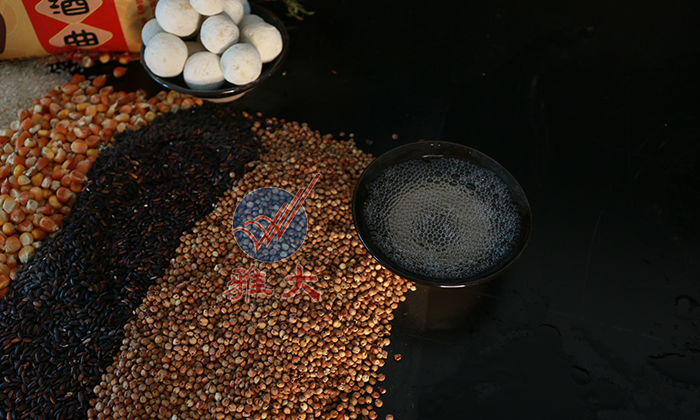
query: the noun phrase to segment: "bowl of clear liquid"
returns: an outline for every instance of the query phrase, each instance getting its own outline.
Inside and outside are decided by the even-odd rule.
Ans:
[[[515,262],[527,245],[531,229],[531,209],[525,193],[512,175],[492,158],[476,150],[463,145],[447,142],[422,142],[397,147],[382,155],[369,165],[358,180],[353,195],[353,216],[355,227],[362,242],[372,256],[387,269],[404,278],[424,284],[446,288],[462,287],[482,283],[498,277]]]

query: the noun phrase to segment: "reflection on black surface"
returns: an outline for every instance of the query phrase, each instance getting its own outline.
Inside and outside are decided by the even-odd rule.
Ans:
[[[696,155],[694,164],[690,165],[671,174],[666,187],[666,202],[669,208],[670,217],[671,221],[675,226],[679,235],[690,241],[700,242],[700,217],[698,217],[700,210],[700,155]]]
[[[402,361],[412,387],[401,381],[388,401],[399,406],[411,400],[412,406],[401,411],[409,418],[439,419],[463,413],[470,418],[545,418],[549,419],[636,418],[692,418],[700,401],[686,386],[700,384],[698,325],[674,317],[676,300],[689,307],[697,295],[698,215],[698,153],[700,149],[700,53],[688,54],[646,67],[622,69],[595,33],[586,28],[547,36],[520,51],[512,61],[479,80],[466,83],[453,94],[439,139],[460,142],[492,156],[517,178],[530,199],[533,213],[533,238],[524,255],[508,275],[493,282],[493,291],[473,290],[471,299],[464,298],[474,309],[450,319],[450,305],[428,294],[408,295],[407,305],[425,325],[442,326],[443,330],[424,328],[420,335],[401,323],[394,331],[410,353]],[[417,311],[433,302],[433,311]],[[682,290],[688,297],[676,298]]]
[[[468,335],[478,327],[477,321],[481,313],[498,302],[483,298],[483,296],[494,296],[498,294],[499,284],[496,280],[469,287],[455,288],[441,288],[416,284],[416,291],[409,294],[410,298],[397,310],[397,322],[396,327],[427,337],[434,335],[439,336],[448,333],[460,335]]]

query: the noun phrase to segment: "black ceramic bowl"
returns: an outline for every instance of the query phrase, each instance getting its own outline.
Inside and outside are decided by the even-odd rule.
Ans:
[[[251,90],[270,77],[278,71],[289,49],[289,35],[284,25],[278,17],[266,9],[254,3],[250,3],[251,9],[251,13],[259,16],[266,22],[276,27],[279,31],[282,37],[283,45],[283,49],[276,59],[268,63],[263,64],[261,75],[254,81],[245,85],[236,85],[226,82],[221,88],[212,90],[198,90],[189,88],[185,82],[182,75],[169,78],[160,77],[152,73],[143,60],[141,60],[143,66],[148,75],[158,83],[168,89],[187,94],[206,100],[217,102],[226,102],[234,100]],[[141,57],[144,57],[145,44],[142,43],[141,50]]]
[[[493,159],[478,151],[462,145],[446,142],[417,142],[398,147],[382,155],[369,165],[359,179],[354,190],[352,211],[355,227],[361,240],[372,256],[387,269],[404,278],[427,285],[449,288],[462,287],[482,283],[500,276],[520,255],[528,242],[531,228],[531,212],[529,203],[521,187],[511,174]],[[434,160],[452,158],[471,163],[492,173],[505,184],[510,194],[510,198],[519,217],[519,228],[510,243],[507,253],[499,258],[495,265],[467,277],[453,278],[442,278],[432,277],[406,269],[405,264],[400,265],[385,252],[373,239],[367,218],[366,209],[371,186],[387,169],[408,161]],[[416,237],[417,241],[424,242],[424,238]],[[400,176],[396,183],[404,183]]]

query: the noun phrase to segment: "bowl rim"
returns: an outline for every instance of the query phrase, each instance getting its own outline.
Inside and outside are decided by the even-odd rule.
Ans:
[[[529,201],[517,180],[505,168],[492,158],[477,150],[461,144],[442,141],[419,141],[396,147],[381,155],[368,165],[356,182],[352,198],[352,213],[354,226],[360,240],[373,258],[390,271],[404,278],[421,284],[443,288],[458,288],[480,284],[495,279],[509,269],[515,261],[519,259],[530,240],[532,227],[532,216]],[[454,279],[433,278],[409,271],[399,266],[390,259],[374,244],[361,214],[366,196],[367,185],[376,179],[385,169],[406,161],[424,158],[431,157],[452,157],[472,162],[495,173],[507,185],[513,200],[516,204],[521,217],[521,229],[515,248],[496,265],[485,271],[466,278]],[[456,152],[460,155],[451,155]]]
[[[283,44],[282,51],[272,62],[264,63],[260,76],[254,81],[245,85],[234,85],[225,80],[225,87],[212,90],[198,90],[187,87],[182,77],[182,74],[174,77],[165,78],[155,75],[148,67],[143,59],[146,46],[145,43],[141,42],[141,55],[140,62],[147,74],[155,81],[166,88],[182,93],[188,94],[195,97],[216,99],[229,97],[247,92],[270,77],[278,71],[289,49],[290,41],[288,32],[284,24],[276,15],[265,8],[255,3],[251,3],[251,14],[256,14],[262,18],[266,22],[271,24],[277,28],[281,35]]]

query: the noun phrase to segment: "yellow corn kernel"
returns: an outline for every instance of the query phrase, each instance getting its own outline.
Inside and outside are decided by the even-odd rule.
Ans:
[[[29,245],[22,248],[21,248],[18,254],[19,259],[23,264],[28,262],[28,261],[35,252],[35,248],[31,245]]]
[[[31,180],[31,184],[36,187],[40,186],[44,178],[44,175],[40,172],[39,172],[32,176]]]
[[[34,239],[30,232],[25,232],[20,235],[20,241],[23,246],[27,246],[33,243]]]
[[[154,121],[157,116],[153,111],[149,111],[144,115],[144,119],[150,123],[150,122]]]
[[[17,201],[14,198],[10,197],[3,201],[2,208],[7,214],[11,213],[18,205]]]
[[[54,208],[58,208],[62,207],[62,204],[55,195],[51,195],[48,199],[48,204]]]
[[[53,160],[55,156],[55,152],[49,147],[44,147],[42,150],[42,155],[46,157],[50,160]]]
[[[27,169],[22,165],[16,165],[13,170],[13,175],[16,179],[17,178],[24,173],[23,172]]]
[[[5,222],[2,226],[2,232],[6,235],[12,235],[15,231],[16,226],[13,223],[9,222]]]

